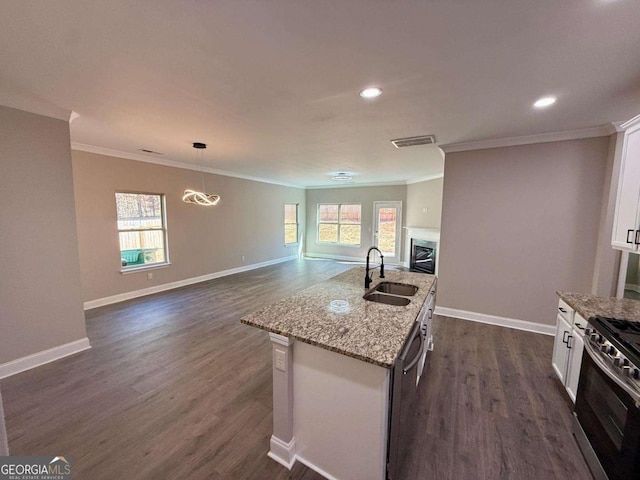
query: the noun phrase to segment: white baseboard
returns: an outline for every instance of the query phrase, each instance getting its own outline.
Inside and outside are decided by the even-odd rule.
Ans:
[[[489,324],[511,328],[553,336],[556,329],[555,325],[547,325],[528,321],[497,316],[444,307],[436,306],[434,313],[438,315],[452,317]]]
[[[299,456],[296,455],[296,460],[299,461],[309,468],[322,476],[328,480],[340,480],[325,471],[316,466],[312,463]]]
[[[336,255],[329,254],[311,253],[305,253],[304,258],[309,260],[318,259],[323,259],[340,261],[353,262],[364,265],[366,264],[366,257],[356,257]],[[407,266],[405,262],[390,263],[387,261],[385,261],[385,267],[390,266]],[[377,260],[375,264],[377,265]]]
[[[128,300],[185,286],[210,280],[251,270],[281,263],[297,259],[298,255],[293,255],[259,263],[238,267],[209,274],[177,281],[142,289],[84,302],[84,309],[87,310]]]
[[[8,377],[13,375],[54,361],[62,358],[91,348],[88,337],[85,338],[20,358],[0,365],[0,379]]]
[[[362,257],[355,257],[338,255],[317,253],[305,253],[304,258],[315,259],[313,258],[320,259],[338,260],[345,261],[350,261],[362,263],[364,264],[366,262],[366,258]]]
[[[328,480],[338,480],[338,479],[300,456],[296,454],[295,437],[292,438],[290,442],[287,443],[272,434],[270,441],[270,450],[266,455],[279,463],[289,470],[292,468],[296,461],[299,461],[309,468],[322,476]]]
[[[625,284],[625,285],[624,289],[627,290],[633,291],[637,293],[640,293],[640,285],[632,284]]]
[[[267,455],[274,460],[284,466],[290,471],[296,460],[295,447],[295,436],[287,443],[272,434],[270,441],[270,450]]]

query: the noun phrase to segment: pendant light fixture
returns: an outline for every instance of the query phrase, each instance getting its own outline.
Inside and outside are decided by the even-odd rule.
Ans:
[[[182,198],[183,202],[206,206],[213,206],[217,205],[221,198],[219,195],[214,195],[205,193],[204,177],[202,157],[202,150],[206,149],[206,144],[194,141],[193,146],[194,149],[198,150],[198,156],[200,163],[200,167],[202,182],[202,191],[198,191],[190,189],[185,190]]]

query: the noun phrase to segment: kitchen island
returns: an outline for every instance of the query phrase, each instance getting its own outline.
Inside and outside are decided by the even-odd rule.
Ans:
[[[289,468],[298,460],[328,478],[343,479],[384,479],[386,474],[387,448],[389,431],[390,389],[394,363],[417,319],[431,317],[434,306],[436,276],[398,271],[387,271],[384,281],[415,285],[418,289],[407,306],[396,306],[368,301],[363,298],[365,269],[357,267],[242,318],[243,323],[269,331],[273,345],[273,364],[274,430],[271,438],[269,456]],[[373,289],[381,280],[376,279],[372,284]]]

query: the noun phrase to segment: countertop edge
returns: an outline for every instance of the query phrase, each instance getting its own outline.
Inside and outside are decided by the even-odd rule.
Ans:
[[[561,291],[555,291],[559,298],[586,320],[595,316],[599,316],[613,318],[622,318],[633,321],[640,321],[640,301],[626,298],[608,297]]]
[[[320,348],[337,353],[372,364],[388,369],[392,368],[395,365],[392,363],[388,364],[360,354],[330,346],[305,338],[301,338],[295,335],[286,333],[280,330],[271,328],[261,325],[254,324],[241,319],[242,324],[280,335]]]

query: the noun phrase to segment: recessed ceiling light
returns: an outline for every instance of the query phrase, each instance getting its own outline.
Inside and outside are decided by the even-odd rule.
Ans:
[[[377,97],[381,95],[382,91],[380,88],[376,87],[369,87],[371,88],[366,88],[361,91],[359,93],[362,98],[373,98]]]
[[[343,172],[339,172],[341,173],[337,173],[332,176],[332,180],[337,181],[350,181],[354,178],[350,174]]]
[[[548,97],[543,97],[539,99],[534,103],[534,107],[538,108],[542,108],[547,107],[555,103],[557,99],[556,97],[552,96],[546,96]]]

